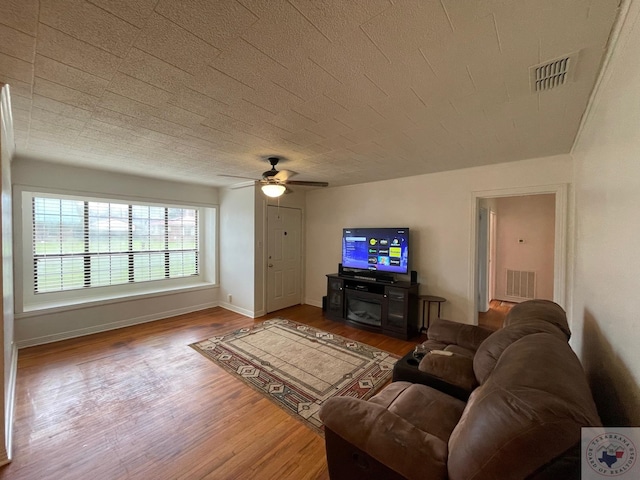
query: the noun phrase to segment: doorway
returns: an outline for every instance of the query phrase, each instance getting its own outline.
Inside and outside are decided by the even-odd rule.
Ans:
[[[267,313],[300,304],[301,300],[301,267],[302,237],[301,233],[302,227],[302,214],[301,209],[276,206],[267,206],[267,264],[266,289],[267,293],[266,304]]]
[[[470,294],[469,317],[473,320],[473,324],[478,324],[478,312],[487,306],[489,299],[489,294],[496,283],[496,277],[501,274],[496,271],[491,278],[497,262],[491,263],[490,259],[493,248],[489,239],[492,230],[496,228],[495,224],[500,222],[500,216],[498,211],[497,218],[492,219],[490,214],[482,226],[480,220],[480,210],[485,206],[484,202],[506,197],[520,197],[532,195],[554,194],[553,250],[551,264],[553,283],[552,292],[548,296],[565,309],[566,274],[565,270],[566,254],[566,237],[567,221],[566,217],[567,199],[567,185],[552,185],[537,187],[525,187],[494,191],[473,192],[472,199],[472,242],[470,254]],[[482,285],[481,276],[487,279],[487,283]],[[481,248],[487,252],[483,255],[479,254]],[[493,297],[500,297],[499,292],[494,292]],[[526,243],[527,239],[523,236],[522,240]],[[494,259],[500,254],[496,252]]]

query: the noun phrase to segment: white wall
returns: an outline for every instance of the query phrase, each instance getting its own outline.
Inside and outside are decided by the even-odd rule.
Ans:
[[[218,305],[218,286],[208,286],[162,295],[146,295],[100,304],[79,305],[72,308],[58,309],[41,312],[16,313],[15,338],[19,347],[45,343],[138,323],[169,317]],[[25,158],[16,158],[12,165],[14,191],[35,188],[53,189],[59,193],[72,193],[103,194],[111,197],[194,205],[213,206],[218,204],[218,192],[215,188],[75,167],[38,161]],[[21,312],[22,264],[17,259],[14,265],[16,280],[16,312]],[[21,258],[22,228],[14,228],[15,259]],[[14,225],[21,216],[21,195],[14,193]]]
[[[256,215],[255,200],[256,191],[252,185],[244,188],[234,189],[224,189],[220,191],[220,256],[219,260],[220,270],[220,305],[228,309],[254,318],[255,304],[255,288],[254,284],[255,270],[256,242],[255,219]]]
[[[563,155],[425,175],[372,183],[310,191],[307,195],[306,204],[307,223],[306,240],[306,302],[320,307],[322,297],[326,292],[326,274],[336,272],[341,256],[341,236],[343,227],[390,226],[408,226],[411,230],[411,269],[418,271],[421,292],[445,297],[448,301],[442,305],[442,317],[465,323],[473,323],[474,319],[468,317],[473,308],[473,295],[469,287],[471,236],[471,218],[472,192],[571,183],[574,163],[569,155]]]
[[[631,2],[628,14],[586,121],[574,149],[576,172],[576,229],[573,346],[579,353],[590,380],[603,421],[610,425],[640,425],[640,216],[638,212],[640,205],[640,61],[640,2]]]
[[[497,246],[496,265],[496,298],[503,300],[514,300],[507,296],[507,288],[506,269],[536,272],[536,298],[554,300],[554,263],[555,195],[549,194],[524,196],[504,197],[496,199],[497,218],[496,239]]]

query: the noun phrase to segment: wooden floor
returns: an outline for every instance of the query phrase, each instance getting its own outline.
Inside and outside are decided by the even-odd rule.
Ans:
[[[515,304],[498,300],[490,300],[490,309],[486,312],[479,312],[478,317],[478,325],[494,330],[498,330],[502,327],[504,319],[509,311]]]
[[[323,439],[262,396],[189,347],[191,343],[275,316],[281,316],[366,343],[399,355],[410,351],[421,338],[408,342],[352,328],[324,318],[321,309],[307,305],[294,307],[254,320],[217,308],[89,336],[26,349],[19,352],[12,463],[0,468],[0,479],[24,480],[181,479],[328,479]]]

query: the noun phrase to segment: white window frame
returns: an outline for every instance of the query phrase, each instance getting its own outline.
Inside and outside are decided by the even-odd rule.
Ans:
[[[180,291],[188,289],[208,288],[217,284],[217,207],[208,206],[151,200],[136,198],[125,198],[117,196],[101,196],[72,192],[61,193],[52,191],[41,191],[37,189],[21,190],[22,273],[22,311],[26,312],[80,305],[96,302],[100,303],[140,296]],[[34,294],[34,260],[32,240],[32,197],[43,197],[89,201],[106,202],[174,208],[190,208],[198,211],[199,223],[198,247],[199,255],[199,273],[192,276],[87,288]]]

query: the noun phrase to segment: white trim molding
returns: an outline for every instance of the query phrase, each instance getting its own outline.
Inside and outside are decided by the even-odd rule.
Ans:
[[[234,305],[227,302],[220,302],[219,305],[220,307],[233,312],[251,318],[257,318],[266,314],[264,309],[256,311],[251,311],[251,310]]]
[[[1,424],[2,438],[0,449],[0,466],[9,463],[12,457],[12,440],[17,364],[17,349],[15,344],[13,300],[14,284],[11,265],[13,261],[12,224],[11,171],[11,163],[15,154],[15,146],[11,105],[10,85],[0,85],[0,123],[1,197],[0,246],[2,254],[0,265],[0,313],[2,317],[2,327],[0,331],[0,344],[2,348],[2,354],[0,364],[2,395],[0,402],[3,423]]]
[[[12,458],[12,451],[13,429],[16,395],[17,368],[18,358],[18,348],[14,341],[11,350],[11,360],[9,368],[9,378],[7,386],[7,391],[5,395],[6,402],[5,411],[5,448],[6,458],[2,458],[0,462],[0,466],[11,462]]]

